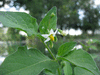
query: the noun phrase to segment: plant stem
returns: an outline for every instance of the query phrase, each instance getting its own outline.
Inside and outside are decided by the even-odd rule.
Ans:
[[[52,52],[47,45],[47,44],[42,41],[45,46],[46,47],[48,51],[51,55],[54,60],[56,60],[56,59],[53,54]],[[58,74],[61,75],[60,70],[58,67]]]
[[[48,51],[51,55],[54,60],[56,60],[56,59],[53,54],[51,50],[49,48],[46,43],[43,42],[43,43],[47,49]]]
[[[60,70],[58,67],[58,75],[61,75]]]

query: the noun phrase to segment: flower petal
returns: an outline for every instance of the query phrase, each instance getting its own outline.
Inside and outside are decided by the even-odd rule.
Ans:
[[[50,31],[50,34],[54,34],[54,32],[52,28]]]
[[[49,34],[42,34],[41,36],[45,37],[43,38],[48,38],[49,36]]]
[[[55,35],[57,33],[58,29],[58,27],[54,33]]]
[[[53,35],[55,38],[56,33],[57,35],[58,29],[58,28],[57,28]]]
[[[50,39],[51,38],[47,38],[44,42],[45,43],[49,41]]]

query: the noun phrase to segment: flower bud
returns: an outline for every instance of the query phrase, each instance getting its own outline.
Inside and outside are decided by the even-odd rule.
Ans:
[[[55,16],[55,14],[53,13],[51,13],[51,18]]]
[[[58,29],[58,32],[62,33],[62,30]]]
[[[53,44],[51,40],[49,43],[49,47],[52,48],[53,46]]]
[[[62,31],[63,30],[58,29],[58,33],[59,31],[62,36],[66,36],[67,35],[66,32]]]
[[[56,37],[54,37],[55,40],[53,41],[57,42],[58,38]]]

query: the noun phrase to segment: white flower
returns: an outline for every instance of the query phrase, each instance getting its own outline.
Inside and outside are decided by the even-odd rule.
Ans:
[[[64,31],[62,31],[61,35],[66,36],[68,34]]]
[[[52,28],[49,33],[50,34],[42,34],[43,37],[47,39],[43,42],[45,43],[51,40],[52,41],[54,41],[54,38],[58,30],[58,29],[54,32]]]
[[[67,35],[66,31],[61,31],[63,30],[58,29],[59,34],[64,35],[62,36],[66,36]]]

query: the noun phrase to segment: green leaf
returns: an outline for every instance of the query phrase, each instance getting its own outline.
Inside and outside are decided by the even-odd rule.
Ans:
[[[76,44],[75,42],[68,42],[66,43],[61,45],[58,50],[58,56],[63,56],[67,54],[73,49]]]
[[[75,75],[94,75],[94,74],[87,70],[79,67],[75,67],[74,70]]]
[[[94,50],[98,50],[96,46],[90,45],[89,48]]]
[[[47,75],[55,75],[57,74],[53,74],[49,71],[45,71],[43,72]]]
[[[40,34],[41,33],[43,34],[48,33],[48,30],[55,29],[56,29],[57,21],[57,11],[56,7],[54,7],[49,11],[48,12],[46,15],[42,20],[39,25]],[[54,16],[51,15],[54,14]]]
[[[64,71],[64,75],[72,75],[72,68],[69,62],[68,61],[64,61],[65,66],[63,67]]]
[[[56,73],[56,69],[58,68],[58,63],[56,61],[52,60],[41,53],[39,50],[35,49],[29,49],[28,51],[26,47],[19,47],[17,51],[13,54],[9,56],[5,59],[3,63],[0,67],[0,75],[38,75],[42,70],[47,69],[54,73]]]
[[[7,27],[10,27],[20,29],[24,31],[30,36],[33,34],[37,34],[38,29],[38,25],[35,18],[34,18],[28,14],[21,12],[4,12],[0,11],[0,23],[1,21],[3,25]]]
[[[78,49],[80,50],[75,50],[70,53],[66,56],[64,58],[68,61],[77,66],[79,66],[87,69],[96,75],[100,75],[99,72],[99,71],[94,61],[90,55],[86,52],[84,50]]]
[[[100,56],[98,55],[94,53],[95,54],[90,54],[93,59],[97,58],[98,57]]]

